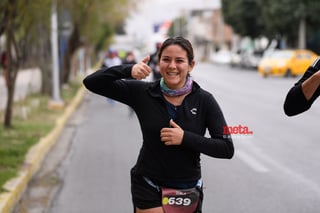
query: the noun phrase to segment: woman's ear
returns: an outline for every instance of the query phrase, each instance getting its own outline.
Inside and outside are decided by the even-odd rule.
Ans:
[[[195,61],[193,60],[189,65],[189,71],[190,73],[193,69],[195,65]]]

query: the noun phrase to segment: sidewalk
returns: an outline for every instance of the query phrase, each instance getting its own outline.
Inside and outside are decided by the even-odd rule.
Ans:
[[[0,193],[0,213],[10,213],[19,200],[26,189],[30,181],[34,175],[39,169],[45,157],[57,140],[65,126],[67,121],[77,107],[81,102],[86,90],[82,87],[69,105],[65,109],[64,114],[56,120],[56,125],[50,133],[44,137],[39,139],[39,142],[31,148],[26,156],[25,165],[19,172],[18,176],[10,180],[3,186],[4,192]],[[38,69],[28,69],[19,71],[16,83],[14,100],[16,101],[24,99],[28,94],[40,91],[41,87],[41,71]],[[4,79],[2,75],[0,75],[0,112],[5,109],[7,97],[7,92]]]
[[[18,176],[10,180],[2,188],[6,191],[0,194],[0,213],[11,213],[17,203],[25,191],[30,181],[34,175],[40,168],[47,154],[50,150],[55,144],[70,117],[81,102],[84,95],[85,91],[84,87],[81,87],[71,103],[66,107],[64,113],[61,117],[56,120],[56,125],[51,132],[44,137],[39,140],[39,142],[32,147],[30,149],[26,156],[25,162],[25,166],[20,170]]]
[[[29,94],[35,92],[39,92],[41,88],[41,73],[40,69],[35,68],[31,69],[19,70],[15,86],[15,92],[14,101],[18,101],[23,99]],[[4,75],[0,75],[0,111],[4,110],[6,106],[7,96],[7,90],[3,76]]]

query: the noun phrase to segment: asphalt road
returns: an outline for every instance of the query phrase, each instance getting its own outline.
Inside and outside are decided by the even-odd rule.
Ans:
[[[232,160],[223,160],[202,156],[203,178],[205,186],[205,193],[203,213],[318,213],[320,208],[320,173],[318,168],[320,163],[319,148],[317,137],[320,114],[319,103],[315,103],[312,109],[296,117],[286,117],[282,109],[283,101],[288,90],[298,78],[263,78],[254,71],[234,69],[224,66],[216,66],[208,64],[198,64],[192,74],[198,83],[213,94],[222,108],[229,127],[240,127],[250,129],[253,134],[233,134],[236,154]],[[39,212],[46,206],[46,212],[53,213],[94,213],[115,212],[123,213],[132,212],[132,208],[130,192],[129,171],[135,162],[141,143],[141,135],[136,117],[130,117],[128,107],[118,103],[111,104],[105,98],[88,93],[82,104],[73,117],[44,166],[30,186],[20,207],[31,213]],[[43,184],[48,182],[52,184]]]

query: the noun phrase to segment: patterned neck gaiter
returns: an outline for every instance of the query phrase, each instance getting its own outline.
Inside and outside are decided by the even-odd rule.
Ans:
[[[164,80],[165,79],[161,78],[160,83],[162,93],[168,96],[180,96],[186,94],[192,90],[193,81],[190,76],[187,76],[186,82],[184,86],[182,88],[176,89],[170,89],[165,85]]]

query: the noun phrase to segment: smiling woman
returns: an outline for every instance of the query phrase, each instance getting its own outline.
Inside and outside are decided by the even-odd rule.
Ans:
[[[159,52],[159,62],[160,72],[163,78],[162,81],[163,82],[162,86],[167,85],[171,89],[182,89],[189,85],[191,90],[192,82],[190,78],[189,79],[189,74],[192,70],[195,64],[194,59],[193,50],[191,44],[188,42],[182,43],[184,42],[179,41],[179,37],[175,39],[167,39],[163,45]],[[186,79],[188,80],[186,85]]]
[[[131,170],[131,188],[134,211],[138,213],[163,213],[165,209],[177,208],[186,213],[202,212],[203,188],[201,175],[200,154],[204,154],[212,157],[229,159],[233,157],[234,149],[231,137],[225,137],[224,127],[227,126],[221,109],[212,94],[204,90],[191,78],[190,73],[195,65],[193,50],[191,43],[183,37],[174,37],[164,41],[159,51],[158,61],[162,78],[153,82],[139,81],[149,76],[152,70],[147,64],[151,57],[147,56],[140,62],[133,65],[123,65],[100,69],[84,79],[84,85],[91,91],[102,96],[108,97],[128,105],[135,111],[141,126],[143,137],[142,146],[136,164]],[[176,197],[169,193],[166,197],[162,197],[168,190],[177,193],[187,195],[183,197]],[[205,136],[207,129],[211,137]]]

